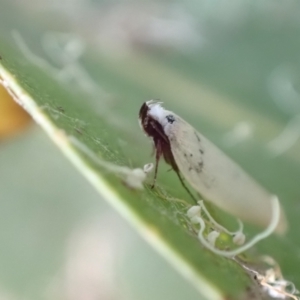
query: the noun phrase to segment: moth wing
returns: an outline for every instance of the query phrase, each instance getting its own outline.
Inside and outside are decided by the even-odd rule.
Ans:
[[[271,201],[272,195],[268,192],[252,178],[239,166],[204,136],[200,133],[196,131],[193,127],[178,116],[174,114],[175,120],[172,124],[167,125],[165,132],[169,139],[172,153],[180,171],[193,188],[206,200],[210,201],[225,211],[241,219],[264,227],[268,226],[272,218],[271,214],[272,210]],[[281,216],[276,231],[282,234],[286,229],[287,225],[282,209]]]

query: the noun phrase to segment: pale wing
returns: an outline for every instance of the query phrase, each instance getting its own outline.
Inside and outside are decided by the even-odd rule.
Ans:
[[[204,199],[212,202],[219,207],[231,214],[243,220],[265,227],[271,222],[271,194],[262,187],[225,154],[206,138],[194,129],[193,127],[178,116],[174,114],[175,119],[174,123],[166,125],[165,131],[170,141],[172,153],[179,169],[185,178],[197,192],[199,192]],[[277,228],[277,232],[283,232],[286,228],[286,222],[283,214],[281,211],[281,219]]]

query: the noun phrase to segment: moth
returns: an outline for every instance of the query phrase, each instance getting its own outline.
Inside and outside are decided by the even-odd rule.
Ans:
[[[244,221],[249,222],[262,227],[267,227],[272,218],[271,200],[272,194],[267,191],[222,151],[183,119],[174,113],[163,108],[160,102],[151,100],[144,103],[141,107],[139,113],[139,122],[141,127],[145,134],[153,140],[155,151],[156,164],[155,162],[154,185],[156,180],[159,162],[162,157],[172,168],[177,174],[181,182],[188,192],[192,195],[185,183],[184,179],[188,182],[203,199],[210,202],[232,215],[239,218]],[[280,218],[276,231],[279,233],[284,233],[287,226],[282,208]]]

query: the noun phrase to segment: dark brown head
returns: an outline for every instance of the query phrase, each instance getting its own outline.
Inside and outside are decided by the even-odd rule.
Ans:
[[[148,114],[149,108],[147,104],[147,102],[144,102],[140,109],[139,114],[139,122],[142,129],[145,133],[147,135],[149,135],[149,132],[148,134],[147,129],[149,122],[149,118]]]
[[[148,103],[152,103],[153,102],[149,101],[144,103],[143,104],[140,109],[139,114],[139,119],[140,125],[145,134],[153,139],[155,145],[158,139],[162,139],[166,142],[168,143],[169,142],[167,137],[165,134],[161,124],[150,115],[149,114],[150,107],[149,107]]]

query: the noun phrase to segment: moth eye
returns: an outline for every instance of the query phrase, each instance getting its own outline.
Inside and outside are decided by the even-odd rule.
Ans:
[[[174,116],[173,115],[169,115],[167,116],[166,117],[167,121],[172,124],[175,120]]]

